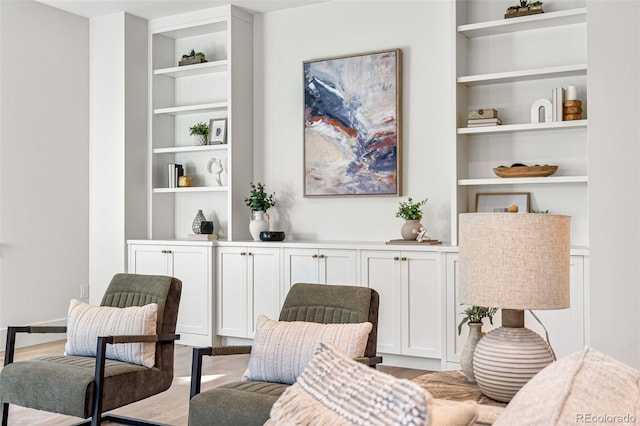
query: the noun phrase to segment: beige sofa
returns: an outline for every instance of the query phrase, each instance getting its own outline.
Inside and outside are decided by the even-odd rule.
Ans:
[[[335,347],[324,345],[296,382],[274,404],[268,425],[301,424],[329,424],[336,425],[369,424],[390,425],[394,424],[452,426],[460,425],[491,424],[498,426],[527,426],[591,424],[640,424],[640,372],[592,348],[571,354],[546,367],[521,389],[506,407],[479,405],[474,402],[457,402],[433,399],[426,390],[408,380],[396,379],[377,371],[358,365],[346,357]]]

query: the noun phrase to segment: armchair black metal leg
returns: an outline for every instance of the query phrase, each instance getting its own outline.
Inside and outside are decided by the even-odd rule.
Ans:
[[[7,403],[3,403],[2,410],[2,426],[7,426],[8,422],[8,418],[9,404]]]
[[[101,425],[102,417],[102,405],[104,382],[104,375],[107,343],[111,343],[113,339],[109,337],[98,337],[96,356],[96,364],[94,380],[94,391],[92,409],[92,413],[91,426],[97,426]]]
[[[200,393],[201,387],[202,364],[203,356],[205,355],[212,356],[212,347],[196,348],[198,347],[194,348],[193,347],[192,358],[191,384],[190,387],[190,399],[196,395]]]

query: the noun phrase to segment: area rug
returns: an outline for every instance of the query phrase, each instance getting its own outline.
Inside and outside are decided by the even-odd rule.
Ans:
[[[489,425],[493,423],[502,412],[506,404],[502,402],[496,401],[482,394],[478,386],[469,382],[462,371],[448,371],[444,372],[435,372],[422,375],[411,380],[424,388],[435,398],[440,400],[457,402],[470,401],[475,401],[478,405],[478,418],[475,424],[482,425]]]

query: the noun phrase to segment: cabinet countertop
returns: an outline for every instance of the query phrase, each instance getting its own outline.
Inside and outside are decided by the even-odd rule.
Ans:
[[[341,249],[345,250],[350,249],[370,250],[409,251],[420,251],[454,253],[458,253],[458,247],[446,242],[438,245],[408,244],[387,244],[383,241],[329,241],[307,240],[288,240],[276,242],[272,242],[248,240],[237,240],[233,241],[225,240],[202,241],[187,239],[171,239],[153,240],[138,239],[126,241],[129,244],[177,245],[219,246],[220,247],[264,247],[302,249]],[[571,247],[571,255],[589,256],[589,251],[588,247],[580,246]]]

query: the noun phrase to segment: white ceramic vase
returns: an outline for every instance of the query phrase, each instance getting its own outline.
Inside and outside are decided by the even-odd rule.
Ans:
[[[252,237],[255,241],[260,241],[260,232],[269,230],[269,223],[267,219],[266,213],[263,211],[255,211],[252,212],[249,226],[249,230]]]
[[[473,358],[476,347],[483,335],[482,327],[482,323],[477,323],[468,323],[469,329],[469,333],[466,341],[462,348],[460,360],[461,368],[466,377],[469,382],[474,383],[476,382],[473,369]]]
[[[401,230],[401,235],[404,240],[414,240],[416,239],[422,225],[419,220],[406,220],[404,224],[402,225]]]

